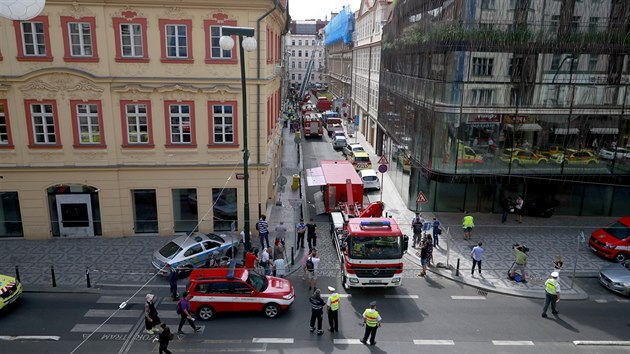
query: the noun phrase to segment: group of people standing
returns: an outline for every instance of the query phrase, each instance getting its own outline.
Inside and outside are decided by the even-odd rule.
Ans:
[[[439,236],[441,233],[440,222],[435,217],[429,222],[425,221],[418,211],[412,221],[413,239],[413,248],[420,248],[420,250],[417,254],[420,258],[422,269],[418,276],[424,277],[427,272],[428,265],[433,263],[433,251],[434,247],[439,247]],[[432,233],[428,233],[429,229]]]
[[[155,304],[155,294],[147,294],[145,297],[144,315],[146,332],[149,334],[154,334],[158,333],[158,337],[156,339],[159,343],[159,353],[171,354],[171,352],[168,348],[169,343],[174,337],[170,329],[159,317]],[[177,334],[185,334],[182,330],[183,325],[188,321],[194,332],[198,332],[202,327],[195,326],[193,317],[190,311],[190,304],[188,298],[189,293],[186,290],[179,299],[176,308],[176,313],[181,316]]]

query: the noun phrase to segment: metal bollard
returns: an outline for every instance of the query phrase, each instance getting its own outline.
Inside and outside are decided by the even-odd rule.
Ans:
[[[15,267],[15,272],[17,281],[20,282],[21,282],[20,278],[19,269],[17,265]]]
[[[89,271],[89,267],[86,267],[86,276],[87,288],[90,288],[91,286],[90,276]]]
[[[454,275],[459,276],[460,262],[460,258],[457,259],[456,274]]]
[[[291,250],[291,265],[294,266],[294,248],[292,245]]]
[[[56,287],[56,281],[55,277],[54,266],[51,265],[51,270],[52,282],[52,286],[55,287]]]

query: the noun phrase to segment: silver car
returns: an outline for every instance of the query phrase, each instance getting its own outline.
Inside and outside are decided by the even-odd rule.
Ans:
[[[610,290],[617,293],[628,296],[630,295],[630,260],[625,262],[608,265],[604,267],[600,270],[599,279],[600,283]]]
[[[237,253],[239,242],[236,238],[233,239],[229,236],[211,233],[207,234],[196,232],[187,237],[187,235],[178,237],[169,242],[153,254],[152,264],[162,275],[166,274],[165,265],[167,262],[173,267],[188,270],[211,265],[215,260],[219,260],[224,257],[232,258]]]
[[[332,142],[333,149],[338,150],[343,148],[347,143],[345,136],[338,135],[333,137]]]

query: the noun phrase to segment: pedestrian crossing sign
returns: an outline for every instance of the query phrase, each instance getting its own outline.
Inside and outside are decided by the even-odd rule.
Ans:
[[[428,200],[422,191],[420,191],[416,199],[416,203],[427,203],[428,201]]]

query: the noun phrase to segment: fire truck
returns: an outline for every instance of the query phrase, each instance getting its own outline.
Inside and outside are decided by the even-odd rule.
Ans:
[[[394,219],[383,217],[384,204],[378,200],[363,207],[363,185],[357,173],[349,162],[323,160],[320,167],[307,170],[307,182],[309,186],[317,185],[322,186],[324,206],[321,210],[330,213],[332,222],[330,231],[340,263],[342,283],[345,288],[358,287],[393,287],[400,286],[402,281],[403,262],[402,258],[408,247],[409,237],[404,235]]]
[[[303,129],[305,138],[310,137],[323,137],[323,120],[321,115],[322,114],[310,111],[303,114],[302,119]]]

